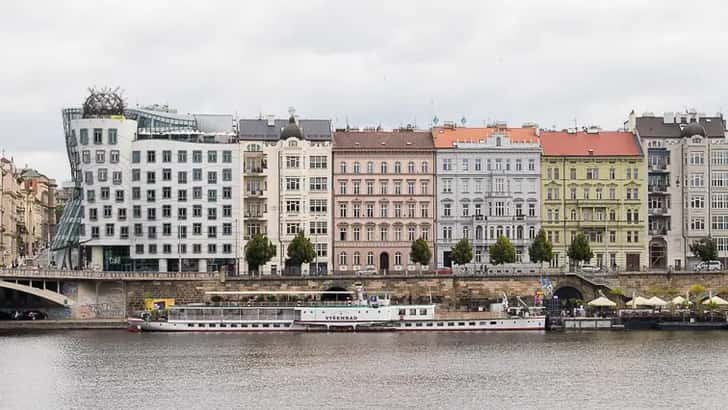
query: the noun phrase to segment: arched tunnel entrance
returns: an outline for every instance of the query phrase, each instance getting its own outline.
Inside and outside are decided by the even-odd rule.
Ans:
[[[584,303],[584,298],[582,292],[578,289],[574,287],[570,286],[565,286],[557,289],[554,293],[554,297],[559,299],[559,305],[563,308],[570,308],[575,306],[578,302],[582,304]]]
[[[342,302],[352,298],[352,296],[348,290],[340,286],[333,286],[326,289],[326,293],[322,293],[320,298],[322,302],[333,302],[340,301]],[[340,292],[347,292],[347,294],[339,293]]]

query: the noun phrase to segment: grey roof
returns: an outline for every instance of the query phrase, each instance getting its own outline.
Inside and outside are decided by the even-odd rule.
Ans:
[[[414,131],[383,131],[379,132],[375,131],[338,131],[334,133],[334,149],[343,150],[349,149],[374,150],[411,150],[415,149],[420,150],[425,149],[430,150],[434,149],[432,133],[428,131],[424,132]]]
[[[663,117],[636,117],[636,128],[641,138],[657,137],[662,138],[681,138],[681,129],[689,124],[671,123],[665,123]],[[707,137],[725,138],[725,121],[720,117],[702,117],[699,122],[704,128]]]
[[[196,118],[198,130],[205,133],[233,133],[233,116],[226,114],[194,114],[195,120]]]
[[[280,139],[281,132],[288,124],[288,119],[275,119],[273,125],[269,127],[267,119],[242,119],[239,123],[239,134],[241,140],[261,140],[276,141]],[[304,139],[315,141],[331,141],[331,124],[329,120],[310,120],[303,119],[297,122],[303,134]]]

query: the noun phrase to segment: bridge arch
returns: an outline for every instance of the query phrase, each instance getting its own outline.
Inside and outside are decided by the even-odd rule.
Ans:
[[[23,284],[4,280],[0,280],[0,288],[10,289],[36,296],[43,299],[60,305],[69,307],[74,305],[75,301],[60,293],[45,289],[41,289]]]

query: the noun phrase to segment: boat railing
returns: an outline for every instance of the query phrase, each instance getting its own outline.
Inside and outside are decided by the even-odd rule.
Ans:
[[[274,302],[230,302],[214,303],[203,306],[186,306],[180,305],[173,307],[176,309],[185,308],[183,309],[206,308],[221,308],[272,307],[354,307],[374,307],[374,305],[368,304],[352,303],[348,303],[340,301],[336,302],[317,301],[313,302],[276,301]],[[381,304],[377,306],[382,306]]]

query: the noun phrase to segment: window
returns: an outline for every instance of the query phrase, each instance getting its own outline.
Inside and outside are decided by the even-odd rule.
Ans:
[[[347,265],[347,256],[346,252],[341,252],[338,257],[339,266],[340,265]]]
[[[226,150],[222,152],[222,162],[225,163],[232,163],[232,151],[228,150]]]
[[[347,216],[347,212],[348,206],[347,208],[347,203],[344,202],[340,202],[339,205],[339,217],[342,218],[346,218]]]
[[[340,162],[340,173],[342,174],[346,174],[347,170],[347,166],[346,162],[342,162],[344,161]]]
[[[327,169],[327,157],[325,156],[311,156],[309,159],[309,168],[314,169]]]
[[[150,151],[152,150],[148,151],[147,152],[147,163],[155,163],[156,161],[155,151]]]
[[[689,181],[690,187],[704,187],[704,174],[702,173],[692,173],[690,174],[689,175]],[[716,181],[717,182],[719,175],[716,175],[716,173],[713,173],[713,177]]]
[[[232,217],[232,206],[230,205],[223,205],[223,217],[230,218],[228,217]]]
[[[728,150],[715,150],[711,152],[711,161],[713,165],[728,165]]]
[[[692,165],[703,165],[704,163],[704,152],[702,151],[693,151],[689,152],[689,164]]]
[[[95,153],[96,163],[99,164],[104,163],[105,161],[105,151],[103,150],[97,150]]]
[[[422,161],[421,164],[421,173],[425,174],[429,172],[429,166],[427,161]],[[478,159],[477,161],[479,161]]]
[[[690,207],[693,209],[703,209],[705,204],[704,203],[704,197],[702,196],[691,196],[690,201]]]
[[[327,210],[328,206],[327,205],[328,203],[327,199],[312,199],[310,200],[309,201],[309,211],[312,213],[324,213],[328,212]]]
[[[185,171],[178,171],[178,183],[182,184],[186,184],[187,182],[187,172]]]
[[[146,174],[146,180],[147,184],[155,184],[156,182],[156,173],[153,171],[148,171]]]
[[[208,202],[216,202],[217,200],[217,190],[213,189],[210,189],[207,191],[208,195]]]
[[[167,163],[171,162],[172,160],[172,152],[168,150],[164,150],[163,152],[162,150],[162,162]]]
[[[360,172],[360,163],[357,161],[355,161],[353,167],[353,173],[355,174],[359,174]]]
[[[85,129],[79,129],[79,140],[81,145],[88,145],[88,129],[83,128]]]
[[[711,182],[711,186],[714,187],[728,187],[728,171],[715,171],[713,172],[712,173]]]
[[[115,191],[115,198],[116,202],[123,202],[124,200],[124,191],[122,190],[119,190]]]
[[[215,171],[208,171],[208,184],[216,184],[217,182],[217,172]]]
[[[291,169],[296,169],[300,168],[300,157],[298,156],[286,156],[286,168]]]
[[[366,170],[367,174],[372,174],[373,172],[373,167],[374,169],[373,163],[372,161],[368,161],[366,164]]]
[[[594,180],[599,179],[598,174],[598,168],[587,168],[586,173],[586,179],[590,180]]]
[[[444,158],[442,163],[443,167],[443,171],[452,171],[452,164],[453,160],[448,158],[445,159]]]
[[[309,234],[312,235],[327,235],[328,233],[327,226],[327,222],[325,221],[312,221],[309,225]]]
[[[183,190],[178,190],[178,201],[183,202],[185,202],[187,199],[187,190],[181,189]]]
[[[196,150],[192,152],[192,162],[195,163],[202,163],[202,151]]]
[[[298,177],[286,177],[286,190],[289,191],[298,191],[300,188],[300,178]]]
[[[180,163],[186,163],[187,161],[187,152],[181,150],[177,152],[178,159],[176,160]]]
[[[208,208],[207,211],[207,219],[210,220],[216,220],[217,218],[217,209],[215,208]]]
[[[120,159],[120,152],[117,150],[111,150],[110,153],[110,163],[118,163]]]
[[[328,190],[327,177],[311,177],[310,180],[310,188],[309,186],[310,191],[319,191],[324,192]]]
[[[297,235],[300,230],[300,224],[298,223],[287,223],[286,226],[286,233],[289,235]]]
[[[397,174],[401,174],[401,163],[398,161],[396,161],[394,165],[394,172]]]
[[[535,160],[533,159],[529,159],[528,166],[528,170],[530,171],[534,171],[535,169]]]
[[[95,128],[94,130],[93,128],[93,133],[94,143],[95,145],[99,145],[103,144],[102,131],[103,130],[99,128]]]
[[[452,193],[452,180],[448,179],[445,179],[441,182],[443,182],[443,193]]]
[[[101,182],[106,182],[108,178],[108,170],[105,168],[99,168],[98,171],[98,181]]]

